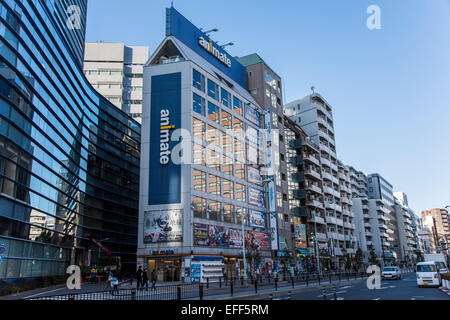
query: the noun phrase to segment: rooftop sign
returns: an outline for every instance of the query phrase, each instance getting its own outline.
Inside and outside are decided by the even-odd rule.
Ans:
[[[212,65],[218,69],[245,89],[247,89],[247,79],[245,67],[241,64],[213,41],[204,33],[194,25],[176,10],[172,7],[166,9],[166,36],[174,36]]]

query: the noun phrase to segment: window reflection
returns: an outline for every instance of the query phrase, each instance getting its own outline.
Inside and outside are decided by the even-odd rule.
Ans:
[[[219,124],[220,122],[220,112],[219,107],[210,102],[208,102],[208,117],[210,120],[215,122]]]
[[[194,190],[204,192],[206,192],[206,173],[199,170],[195,170],[194,168],[193,173],[193,178]]]
[[[223,179],[223,197],[230,199],[234,199],[234,193],[233,182],[227,179]]]
[[[212,195],[220,196],[221,192],[220,177],[217,176],[212,174],[209,174],[208,177],[208,193]]]

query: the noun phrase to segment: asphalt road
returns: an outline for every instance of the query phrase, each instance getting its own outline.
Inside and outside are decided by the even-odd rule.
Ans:
[[[402,280],[382,280],[380,289],[368,289],[365,281],[348,285],[336,286],[336,290],[337,300],[450,300],[450,296],[443,292],[438,288],[434,287],[422,288],[417,287],[416,277],[415,273],[411,273],[402,276]],[[291,300],[323,300],[323,294],[322,289],[315,289],[292,294]],[[328,286],[325,293],[328,300],[334,300],[334,288]],[[274,295],[274,300],[284,300],[288,299],[288,295],[284,294],[279,296]]]

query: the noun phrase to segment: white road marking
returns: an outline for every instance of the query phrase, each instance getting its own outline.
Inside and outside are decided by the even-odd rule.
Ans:
[[[340,297],[338,297],[337,300],[344,300],[344,298]]]
[[[343,290],[341,291],[337,291],[336,294],[343,293],[347,292],[347,290]],[[330,293],[326,293],[325,295],[327,296],[330,295],[334,295],[334,292]],[[319,295],[316,297],[323,297],[323,294]]]
[[[375,299],[371,299],[374,300],[380,300],[380,298],[373,298]]]
[[[347,289],[355,286],[351,285],[348,285],[350,286],[344,286],[338,289]]]
[[[55,289],[50,291],[47,291],[39,293],[29,296],[23,298],[23,299],[27,299],[33,297],[41,295],[46,294],[57,291],[65,289],[68,289],[64,287],[64,288]]]

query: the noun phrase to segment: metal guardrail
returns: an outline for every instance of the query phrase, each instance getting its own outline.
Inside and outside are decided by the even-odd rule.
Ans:
[[[227,295],[232,296],[237,293],[244,293],[253,292],[258,293],[258,290],[272,288],[276,291],[280,289],[293,288],[301,286],[307,287],[311,285],[324,285],[338,282],[362,279],[369,276],[364,272],[336,272],[310,273],[301,272],[292,277],[290,274],[278,275],[277,277],[269,276],[250,277],[246,280],[236,277],[232,278],[228,277],[219,278],[209,280],[205,283],[189,283],[185,284],[156,286],[153,290],[150,283],[148,288],[138,289],[122,288],[118,287],[115,293],[112,289],[103,291],[36,297],[27,300],[163,300],[202,299],[206,296],[221,295]],[[414,272],[414,269],[402,269],[402,273]]]

